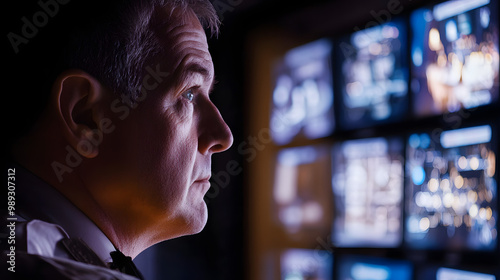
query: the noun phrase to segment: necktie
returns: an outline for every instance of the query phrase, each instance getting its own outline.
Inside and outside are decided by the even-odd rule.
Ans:
[[[103,267],[107,267],[103,261],[99,258],[93,250],[88,247],[84,241],[78,238],[65,238],[60,241],[66,249],[69,254],[77,261],[85,263],[99,266]]]
[[[130,257],[124,255],[121,251],[117,250],[118,251],[111,252],[110,254],[113,261],[110,265],[110,269],[115,269],[123,273],[131,275],[136,277],[142,280],[144,280],[143,276],[137,268]]]
[[[103,261],[99,259],[95,252],[88,247],[84,241],[78,238],[65,238],[60,241],[64,246],[70,255],[76,260],[85,263],[99,266],[104,267],[108,267]],[[120,271],[120,272],[134,276],[142,280],[144,280],[143,276],[137,268],[130,257],[125,256],[121,251],[118,250],[110,253],[113,262],[109,264],[109,268]]]

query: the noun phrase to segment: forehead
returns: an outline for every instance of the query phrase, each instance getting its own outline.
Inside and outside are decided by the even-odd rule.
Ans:
[[[172,73],[184,70],[195,64],[199,65],[208,70],[210,76],[213,75],[213,65],[210,53],[209,53],[207,40],[205,32],[194,12],[189,8],[184,9],[179,7],[173,8],[169,5],[159,8],[155,12],[155,24],[154,28],[159,40],[163,52],[159,55],[159,59],[164,66]]]

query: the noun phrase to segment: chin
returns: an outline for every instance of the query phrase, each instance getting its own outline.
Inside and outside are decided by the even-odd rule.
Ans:
[[[200,223],[198,227],[194,227],[191,232],[190,234],[192,235],[200,233],[204,228],[206,224],[206,222],[204,223]]]
[[[204,204],[204,210],[202,214],[198,218],[195,225],[192,226],[194,226],[193,230],[193,234],[195,234],[199,233],[203,230],[206,225],[208,218],[208,212],[205,202]]]
[[[203,201],[203,205],[194,211],[190,211],[190,212],[185,218],[185,234],[183,235],[191,235],[199,233],[203,230],[207,222],[208,218],[208,210],[206,205]]]

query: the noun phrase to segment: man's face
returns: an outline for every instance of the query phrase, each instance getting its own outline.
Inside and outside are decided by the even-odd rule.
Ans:
[[[146,71],[149,78],[144,79],[144,85],[152,89],[146,91],[147,95],[127,115],[116,106],[114,112],[119,112],[123,120],[115,118],[116,130],[105,136],[96,160],[111,163],[102,171],[96,173],[96,180],[100,180],[100,186],[95,188],[93,195],[107,207],[104,211],[122,219],[121,223],[136,227],[136,231],[148,230],[156,234],[152,238],[159,240],[187,234],[197,233],[204,227],[207,217],[207,209],[203,197],[210,187],[209,180],[211,173],[211,154],[227,150],[233,141],[231,132],[209,97],[214,79],[213,63],[209,52],[205,33],[194,13],[182,13],[174,9],[171,20],[175,25],[163,26],[157,30],[164,52],[149,65],[150,72]],[[166,9],[158,13],[167,17],[170,12]]]

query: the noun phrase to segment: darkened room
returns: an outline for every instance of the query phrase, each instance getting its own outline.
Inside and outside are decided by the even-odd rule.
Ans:
[[[500,137],[499,58],[499,0],[354,0],[346,1],[210,0],[221,22],[220,33],[212,36],[207,32],[208,45],[215,71],[215,82],[210,97],[235,138],[230,149],[213,155],[209,188],[204,197],[208,212],[208,221],[200,233],[178,237],[152,245],[133,260],[146,280],[170,279],[327,280],[479,280],[500,279],[498,156]],[[22,24],[17,14],[7,26],[9,32]]]

